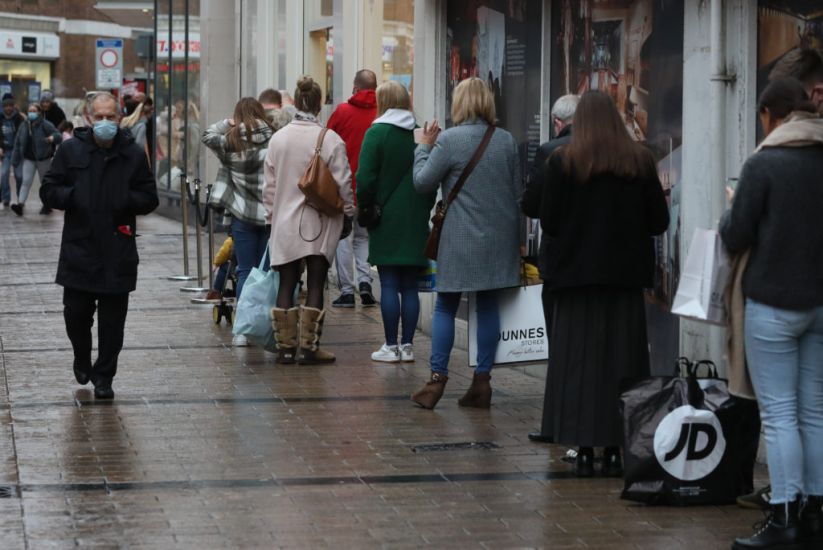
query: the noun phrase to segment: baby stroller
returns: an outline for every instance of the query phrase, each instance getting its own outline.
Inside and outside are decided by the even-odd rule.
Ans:
[[[207,295],[207,299],[213,302],[212,317],[215,324],[219,326],[224,318],[230,326],[234,320],[234,312],[236,304],[236,294],[237,280],[236,271],[237,261],[234,253],[232,239],[228,236],[215,258],[215,271],[213,287]]]

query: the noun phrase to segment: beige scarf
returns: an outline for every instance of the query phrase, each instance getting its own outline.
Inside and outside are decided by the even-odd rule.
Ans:
[[[727,338],[727,351],[729,366],[729,390],[732,395],[749,399],[756,399],[747,367],[745,353],[744,323],[745,315],[745,298],[742,288],[742,280],[751,255],[751,250],[747,250],[733,259],[732,276],[724,297],[728,315]],[[783,124],[776,129],[760,144],[755,153],[770,147],[803,147],[823,144],[823,119],[818,114],[803,112],[793,112],[788,116]]]

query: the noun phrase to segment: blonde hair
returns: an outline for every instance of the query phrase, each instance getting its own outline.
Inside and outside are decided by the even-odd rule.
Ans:
[[[495,124],[496,118],[496,111],[493,94],[486,83],[481,79],[474,76],[460,82],[453,92],[451,114],[453,123],[457,125],[469,120],[477,119],[482,120],[491,125]]]
[[[382,116],[388,109],[394,109],[411,110],[411,103],[409,93],[403,85],[395,81],[388,81],[377,87],[376,93],[378,116]]]
[[[132,114],[126,117],[121,120],[120,125],[123,128],[133,128],[138,122],[143,115],[144,103],[140,103],[135,109]]]

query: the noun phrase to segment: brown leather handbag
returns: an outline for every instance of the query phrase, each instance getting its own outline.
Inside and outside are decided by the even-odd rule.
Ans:
[[[341,214],[344,208],[343,200],[340,196],[338,184],[331,173],[327,165],[320,156],[323,140],[328,129],[324,128],[319,135],[314,155],[304,174],[298,182],[298,186],[305,196],[305,203],[331,218]]]
[[[480,144],[469,162],[464,169],[451,191],[445,203],[442,200],[438,202],[435,208],[435,212],[431,219],[432,228],[426,244],[424,253],[426,257],[432,260],[437,260],[438,253],[443,224],[450,205],[454,201],[461,190],[467,179],[474,169],[485,151],[490,141],[495,130],[494,126],[490,124]]]

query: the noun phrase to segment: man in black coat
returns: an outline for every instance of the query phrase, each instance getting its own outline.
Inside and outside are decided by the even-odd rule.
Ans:
[[[68,336],[74,349],[74,372],[78,383],[85,385],[90,379],[95,387],[95,398],[113,399],[112,381],[116,373],[118,356],[122,348],[129,293],[136,288],[138,257],[136,242],[136,216],[150,214],[159,204],[154,176],[149,169],[144,150],[136,145],[130,133],[119,130],[120,116],[116,99],[108,93],[100,93],[91,103],[93,127],[75,130],[75,139],[66,141],[57,151],[49,171],[43,179],[40,195],[44,205],[66,211],[56,282],[64,288],[64,315]],[[91,360],[92,342],[91,330],[95,308],[98,312],[99,354],[93,365]]]
[[[556,101],[551,112],[552,122],[555,138],[541,145],[537,150],[534,162],[530,170],[525,189],[521,199],[521,208],[524,214],[531,218],[540,218],[543,193],[546,182],[546,167],[551,156],[559,147],[566,145],[571,142],[572,123],[579,99],[578,95],[564,95]],[[542,424],[540,432],[534,432],[527,434],[530,440],[538,442],[552,442],[551,427],[551,420],[548,416],[549,407],[546,401],[549,395],[548,378],[545,392]],[[544,285],[542,298],[547,334],[551,334],[552,316],[554,303],[547,285]],[[543,236],[540,243],[540,250],[538,263],[541,279],[547,280],[546,252],[548,247],[548,239]]]

